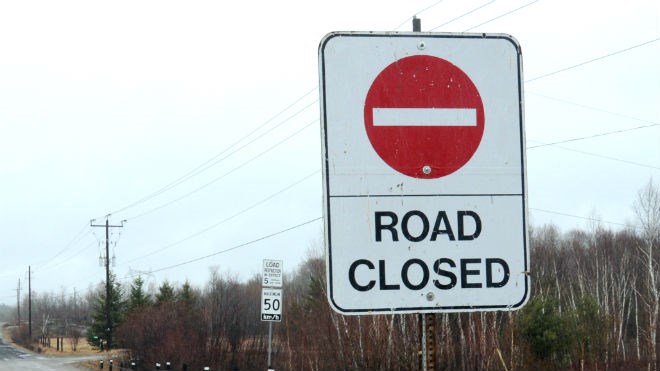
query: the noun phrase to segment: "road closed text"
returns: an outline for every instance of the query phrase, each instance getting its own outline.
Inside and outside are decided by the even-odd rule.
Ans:
[[[478,288],[499,288],[505,286],[509,280],[510,272],[509,265],[501,258],[469,258],[456,261],[448,258],[439,258],[429,265],[422,259],[413,258],[405,261],[401,267],[389,266],[385,260],[379,260],[375,263],[367,259],[358,259],[351,264],[348,271],[348,277],[350,284],[355,290],[365,292],[373,289],[382,290],[401,290],[402,286],[410,290],[420,290],[427,289],[431,286],[441,290],[450,290],[457,286],[463,289]],[[391,269],[400,271],[399,279],[388,281],[387,271]]]
[[[434,288],[438,290],[492,288],[501,288],[509,282],[510,272],[509,264],[502,258],[490,257],[451,258],[438,257],[433,260],[413,258],[404,261],[383,259],[357,259],[350,264],[348,271],[348,280],[353,289],[363,292],[373,290],[421,290]],[[406,241],[415,243],[434,242],[441,239],[458,243],[467,243],[474,242],[481,236],[483,229],[482,219],[477,212],[469,210],[460,210],[449,213],[442,210],[428,215],[418,209],[399,214],[392,211],[374,211],[374,239],[376,244],[388,244],[400,241]]]

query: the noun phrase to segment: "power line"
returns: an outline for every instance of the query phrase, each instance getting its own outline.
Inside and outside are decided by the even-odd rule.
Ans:
[[[263,151],[225,173],[217,177],[197,188],[177,198],[150,210],[126,219],[128,220],[134,220],[166,207],[172,204],[188,197],[196,193],[229,175],[276,148],[297,135],[318,121],[318,119],[315,119],[285,138],[276,143],[272,146]]]
[[[40,271],[45,271],[53,269],[58,267],[69,261],[75,257],[76,257],[81,253],[91,247],[97,244],[97,242],[93,241],[82,248],[76,251],[70,256],[53,265],[46,265],[41,268],[40,267]]]
[[[660,170],[660,167],[635,162],[614,157],[583,151],[570,148],[556,145],[551,145],[555,148],[578,153],[595,157],[602,158],[610,160],[624,163],[637,166],[658,170]]]
[[[232,144],[220,152],[188,172],[156,191],[132,203],[122,207],[108,214],[110,215],[115,214],[126,210],[151,199],[182,183],[200,173],[215,165],[266,134],[276,128],[282,125],[292,118],[311,106],[318,101],[318,99],[303,108],[278,124],[265,133],[252,140],[218,161],[213,162],[239,144],[266,126],[275,119],[301,101],[311,93],[317,91],[318,86],[316,86],[301,96],[267,120],[262,124],[236,141]]]
[[[311,219],[296,225],[276,232],[268,235],[263,236],[258,238],[220,251],[211,254],[186,261],[161,268],[155,270],[151,270],[150,273],[154,273],[170,269],[188,264],[202,260],[224,253],[244,247],[273,237],[287,232],[301,227],[314,222],[323,218],[324,217],[316,217],[318,218]],[[129,275],[122,279],[127,279],[133,277]]]
[[[430,29],[429,31],[433,31],[444,26],[462,18],[490,5],[496,1],[497,0],[492,0],[475,8],[474,8],[469,11],[446,22],[435,27]]]
[[[45,260],[40,264],[40,268],[46,265],[51,262],[77,243],[85,236],[84,232],[86,231],[89,233],[87,224],[85,224],[67,244],[58,252],[50,258]]]
[[[534,0],[519,7],[488,20],[475,26],[469,28],[464,31],[465,32],[469,31],[480,26],[484,25],[496,20],[514,13],[527,7],[541,0]]]
[[[660,125],[659,123],[652,121],[643,119],[618,112],[607,110],[597,107],[586,105],[563,99],[552,97],[534,92],[526,91],[525,94],[530,94],[554,101],[579,107],[585,109],[591,110],[607,114],[653,125]],[[546,143],[535,141],[541,143],[539,146],[526,147],[529,149],[537,148],[541,146],[550,146],[564,150],[591,156],[610,160],[637,166],[660,170],[660,167],[645,164],[605,155],[565,147],[550,143]],[[636,130],[640,128],[646,128],[646,126],[642,127],[630,128],[632,130]],[[604,135],[609,135],[606,132]],[[575,140],[580,140],[576,138]]]
[[[655,39],[649,40],[642,43],[631,46],[585,61],[554,71],[526,80],[525,79],[525,83],[528,83],[551,76],[579,67],[607,58],[630,51],[656,42],[660,40],[660,37],[656,37]]]
[[[565,143],[590,139],[611,135],[624,133],[637,130],[660,126],[657,122],[656,124],[645,125],[636,127],[617,130],[595,134],[588,136],[581,137],[568,139],[554,142],[541,144],[532,146],[528,146],[527,149],[531,149],[543,147],[548,146],[552,146]]]
[[[615,222],[607,221],[597,218],[587,217],[566,213],[549,210],[536,208],[530,208],[530,210],[557,215],[575,218],[590,221],[600,222],[608,224],[620,226],[637,229],[636,227],[626,224]]]
[[[184,238],[176,242],[170,244],[146,254],[133,259],[127,262],[128,263],[150,256],[180,244],[191,239],[209,231],[230,220],[258,206],[301,183],[306,180],[319,173],[321,170],[316,170],[295,182],[262,199],[248,207],[207,227]]]
[[[552,100],[563,103],[572,105],[583,108],[600,112],[636,121],[652,124],[657,124],[657,122],[643,119],[629,115],[618,112],[611,111],[596,107],[574,102],[567,100],[549,96],[537,93],[532,91],[526,90],[525,95],[529,94],[541,97],[547,99]]]

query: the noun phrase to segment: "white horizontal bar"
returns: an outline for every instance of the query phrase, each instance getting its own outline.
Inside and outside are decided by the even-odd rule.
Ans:
[[[375,108],[373,110],[373,126],[477,126],[476,109],[472,108]]]

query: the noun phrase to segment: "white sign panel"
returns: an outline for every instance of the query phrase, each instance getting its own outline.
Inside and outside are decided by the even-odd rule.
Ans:
[[[481,311],[486,310],[513,310],[521,307],[529,296],[526,186],[524,148],[522,69],[520,47],[511,36],[497,34],[378,33],[330,33],[321,42],[319,50],[327,263],[328,269],[328,298],[334,309],[344,314]]]
[[[280,322],[282,319],[282,290],[278,288],[266,288],[262,288],[261,303],[261,320],[263,321]]]
[[[283,267],[283,260],[277,260],[263,259],[262,282],[262,286],[269,287],[282,287]]]

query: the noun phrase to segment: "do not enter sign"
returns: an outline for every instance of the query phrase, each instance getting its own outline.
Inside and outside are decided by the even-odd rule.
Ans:
[[[462,70],[446,60],[428,55],[417,55],[400,59],[387,66],[374,80],[368,92],[364,106],[364,119],[366,132],[374,149],[383,161],[400,173],[417,178],[439,178],[455,172],[470,160],[480,143],[484,129],[484,110],[480,95],[474,84]]]
[[[519,309],[526,302],[530,292],[525,166],[521,51],[518,42],[506,34],[483,34],[337,32],[327,35],[321,42],[319,50],[325,231],[328,299],[333,309],[344,314],[452,312]]]

